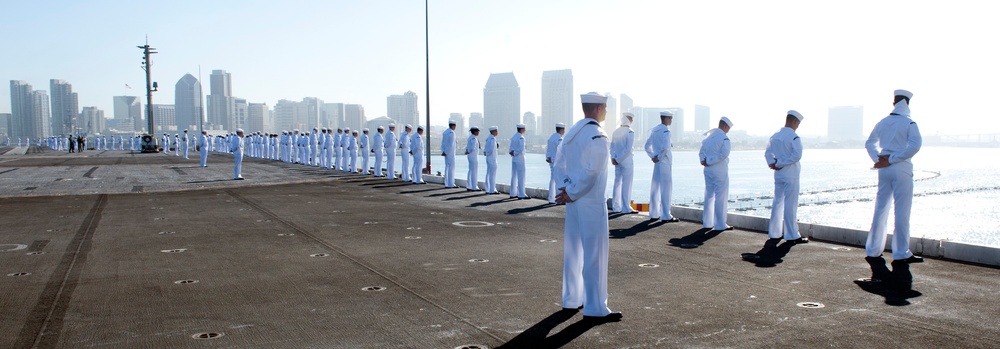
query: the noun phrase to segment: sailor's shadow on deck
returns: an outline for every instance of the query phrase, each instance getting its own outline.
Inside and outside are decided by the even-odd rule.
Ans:
[[[554,328],[574,317],[579,312],[576,310],[564,310],[566,309],[555,312],[516,336],[506,343],[498,347],[498,349],[529,348],[559,348],[569,343],[594,327],[603,324],[600,322],[581,320],[571,324],[557,333],[551,336],[546,337]]]
[[[422,189],[412,190],[402,191],[398,193],[400,194],[410,194],[427,192],[434,191],[450,189],[452,188],[437,187],[437,188]],[[413,184],[412,181],[411,183],[407,183],[409,184]]]
[[[783,258],[790,252],[791,248],[796,243],[786,241],[782,242],[782,239],[778,238],[779,239],[768,239],[757,253],[744,253],[741,255],[743,260],[747,262],[754,263],[757,267],[766,268],[773,267],[783,262]]]
[[[442,193],[436,193],[428,195],[426,196],[429,197],[436,197],[454,195],[467,193],[468,191],[464,188],[454,187],[456,188],[444,188],[447,189],[452,189],[457,191],[455,191]],[[463,189],[460,191],[456,190],[458,189]]]
[[[685,249],[691,249],[698,248],[706,242],[722,233],[722,231],[714,230],[707,228],[702,228],[686,236],[679,238],[673,238],[668,241],[670,245]]]
[[[505,197],[505,198],[492,201],[480,202],[470,204],[468,207],[478,207],[489,206],[495,204],[497,204],[510,201],[518,201],[518,199],[516,198],[511,198]]]
[[[621,239],[636,235],[651,229],[664,225],[665,223],[660,220],[647,219],[637,223],[631,227],[622,229],[610,229],[609,233],[609,237],[613,239]]]
[[[490,195],[490,194],[480,191],[478,193],[464,196],[447,198],[444,200],[448,201],[461,200]]]
[[[531,212],[551,207],[559,206],[557,204],[553,204],[546,202],[536,206],[520,208],[511,209],[507,211],[507,214],[518,214]]]
[[[912,283],[913,277],[910,271],[908,263],[900,261],[893,261],[891,264],[892,268],[891,272],[885,265],[885,260],[881,257],[867,257],[866,260],[869,264],[872,270],[872,278],[868,279],[856,280],[853,282],[866,292],[881,296],[885,298],[885,304],[892,306],[906,306],[911,304],[908,299],[922,296],[921,292],[912,289]]]

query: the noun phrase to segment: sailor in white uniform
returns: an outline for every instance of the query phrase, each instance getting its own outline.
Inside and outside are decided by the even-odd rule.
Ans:
[[[411,181],[411,171],[410,163],[411,155],[410,146],[412,126],[408,124],[404,126],[404,131],[400,135],[398,148],[401,150],[401,180],[405,182]]]
[[[444,176],[444,188],[455,188],[456,146],[456,139],[454,130],[457,126],[456,121],[452,120],[449,120],[449,127],[443,131],[441,142],[442,155],[444,158],[445,167]]]
[[[557,123],[555,126],[555,131],[548,139],[546,145],[546,161],[550,167],[550,180],[548,188],[548,202],[554,204],[556,195],[557,183],[556,174],[554,170],[554,166],[555,158],[558,148],[562,142],[565,131],[565,123]]]
[[[672,216],[670,211],[672,200],[672,140],[669,127],[672,123],[673,113],[669,111],[661,111],[660,116],[660,123],[652,128],[643,149],[654,164],[651,183],[649,214],[651,219],[659,219],[665,222],[679,222],[677,218]]]
[[[358,130],[353,130],[348,140],[347,149],[349,153],[349,159],[348,172],[352,173],[356,173],[358,170],[357,166],[358,148]]]
[[[161,140],[162,140],[163,152],[164,154],[168,154],[170,148],[169,137],[167,133],[164,133]],[[135,150],[134,147],[133,150]]]
[[[728,192],[729,188],[728,166],[731,144],[727,135],[733,124],[727,117],[722,117],[718,128],[708,131],[706,136],[703,140],[699,153],[700,162],[704,166],[705,192],[703,212],[703,227],[712,229],[716,231],[733,230],[732,226],[727,225]]]
[[[310,156],[308,164],[312,166],[319,166],[318,155],[318,142],[319,138],[318,129],[314,128],[312,133],[310,135],[308,145],[309,143],[309,152]]]
[[[185,129],[183,134],[181,138],[183,150],[183,155],[184,159],[189,159],[189,145],[188,130]]]
[[[350,167],[351,166],[350,161],[351,159],[349,146],[352,139],[351,134],[351,130],[348,128],[344,128],[344,132],[341,138],[340,146],[343,150],[343,154],[340,165],[341,171],[348,172],[354,172]]]
[[[330,147],[333,155],[333,161],[330,167],[335,170],[340,170],[340,160],[343,156],[342,149],[340,145],[341,138],[343,134],[343,129],[339,128],[335,131],[338,133],[332,135]]]
[[[383,136],[385,127],[379,126],[376,133],[373,138],[371,150],[375,155],[374,177],[382,177],[383,173],[382,169],[384,150],[384,145],[385,141]]]
[[[369,129],[364,127],[363,132],[360,136],[359,145],[359,155],[361,158],[360,164],[362,165],[361,170],[362,174],[366,175],[370,175],[369,168],[369,160],[370,144],[368,135]]]
[[[562,307],[569,310],[583,308],[584,319],[590,321],[619,321],[622,317],[621,313],[611,311],[607,304],[607,278],[609,235],[605,192],[608,175],[607,168],[610,155],[608,138],[600,125],[607,113],[606,97],[592,92],[581,96],[585,118],[579,121],[567,132],[556,156],[555,167],[560,182],[556,202],[566,204],[564,236],[564,257]]]
[[[878,188],[873,221],[866,244],[867,257],[880,257],[885,248],[886,228],[890,205],[895,207],[894,234],[892,244],[892,252],[893,260],[909,263],[918,263],[923,261],[922,257],[915,256],[909,249],[910,223],[910,216],[914,186],[912,157],[919,151],[922,145],[922,138],[916,123],[911,120],[909,105],[912,93],[905,90],[895,90],[894,95],[894,111],[877,123],[865,144],[868,152],[878,172]]]
[[[208,144],[209,140],[208,141],[207,131],[202,131],[198,141],[199,152],[200,158],[200,167],[207,167],[208,148]]]
[[[633,120],[634,114],[626,112],[622,114],[620,121],[620,126],[612,133],[610,151],[611,161],[615,169],[615,175],[613,184],[612,199],[612,211],[624,214],[633,214],[638,212],[631,208],[631,191],[634,174],[633,149],[634,147],[634,132],[630,127]]]
[[[395,166],[396,150],[398,146],[395,131],[395,124],[391,122],[388,126],[389,131],[385,135],[383,146],[385,151],[387,178],[391,180],[396,178],[395,173]]]
[[[499,146],[497,140],[498,130],[498,126],[491,126],[489,129],[490,134],[487,138],[485,143],[484,152],[487,164],[487,169],[485,181],[486,188],[485,189],[488,194],[499,194],[496,188],[497,156]]]
[[[180,139],[178,134],[175,134],[173,140],[174,155],[176,156],[180,156],[180,145],[179,143]]]
[[[244,136],[244,131],[241,129],[237,129],[237,135],[232,138],[230,145],[230,150],[234,157],[234,180],[243,180],[242,171],[242,165],[244,148],[244,144],[243,140]]]
[[[409,152],[412,156],[413,161],[411,175],[411,179],[414,184],[422,184],[426,183],[422,179],[423,145],[424,147],[422,136],[424,130],[422,126],[418,125],[417,132],[410,137],[409,146]]]
[[[802,115],[794,110],[790,110],[786,113],[785,126],[771,137],[764,153],[768,167],[774,171],[774,178],[775,188],[768,230],[768,237],[772,239],[778,239],[783,237],[786,241],[797,243],[807,243],[808,239],[800,235],[796,219],[800,184],[800,163],[803,153],[803,148],[801,140],[796,131],[803,119]]]
[[[469,191],[479,191],[478,182],[478,154],[481,149],[481,145],[478,138],[480,131],[477,126],[472,126],[470,129],[470,135],[467,139],[465,150],[468,162],[467,184],[465,188]]]
[[[526,177],[525,168],[525,140],[523,135],[526,130],[525,124],[516,124],[517,132],[511,137],[509,145],[509,154],[511,157],[511,177],[509,194],[511,198],[527,199],[524,182]]]

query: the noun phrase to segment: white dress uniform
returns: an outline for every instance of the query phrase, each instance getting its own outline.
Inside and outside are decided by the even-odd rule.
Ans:
[[[410,136],[407,131],[404,130],[400,135],[399,142],[399,148],[401,151],[401,181],[411,181],[411,177],[410,158],[411,157],[410,150]]]
[[[456,124],[452,120],[449,125],[449,128],[445,129],[442,135],[441,146],[442,154],[444,154],[445,171],[444,172],[444,184],[445,188],[452,188],[456,187],[455,182],[456,152],[456,147],[455,132],[450,127],[450,125]]]
[[[319,166],[318,162],[318,131],[315,127],[310,135],[309,140],[309,150],[310,154],[309,165],[314,166]]]
[[[234,179],[243,179],[241,170],[242,166],[244,147],[243,137],[233,136],[231,141],[229,150],[231,151],[234,157]]]
[[[380,126],[375,134],[373,138],[372,147],[372,151],[375,155],[375,161],[374,176],[379,177],[383,176],[382,165],[383,164],[384,146],[385,141],[383,136],[384,128]]]
[[[353,131],[353,134],[348,138],[347,149],[349,155],[349,159],[348,172],[353,173],[357,172],[358,143],[357,135],[357,131]]]
[[[630,127],[630,122],[627,116],[623,115],[620,122],[621,126],[614,131],[611,138],[610,153],[611,159],[616,160],[615,173],[612,195],[612,210],[615,212],[628,213],[636,212],[631,208],[631,194],[634,175],[633,149],[634,147],[634,132]]]
[[[659,219],[669,221],[674,219],[670,211],[672,202],[672,142],[669,127],[660,123],[652,128],[644,146],[645,151],[650,159],[656,157],[658,162],[653,165],[653,171],[651,181],[649,215],[650,219]]]
[[[202,167],[207,167],[208,147],[208,142],[207,135],[203,134],[199,136],[198,147],[199,145],[200,165]]]
[[[370,157],[369,154],[370,150],[369,145],[370,145],[368,136],[365,132],[359,135],[360,138],[359,143],[359,154],[358,154],[361,158],[360,164],[362,165],[361,170],[362,174],[366,175],[370,174],[369,169],[369,161]],[[365,129],[363,130],[366,132],[369,130]]]
[[[395,131],[391,129],[386,132],[384,140],[383,147],[385,151],[387,174],[386,172],[387,179],[395,179],[395,166],[396,150],[398,145],[396,140],[396,136]]]
[[[416,184],[423,184],[422,175],[423,149],[423,140],[419,133],[415,133],[410,137],[409,146],[409,150],[412,154],[412,158],[413,160],[411,178],[412,182]]]
[[[337,167],[340,171],[344,172],[348,171],[349,159],[349,150],[347,149],[348,141],[350,137],[350,130],[345,127],[343,132],[340,136],[338,143],[339,150],[341,155],[338,161]]]
[[[913,166],[911,159],[922,147],[922,138],[916,123],[910,119],[910,112],[907,100],[896,103],[893,112],[876,124],[865,145],[873,162],[878,162],[879,157],[886,157],[890,166],[878,169],[878,188],[873,221],[866,244],[866,252],[869,257],[879,257],[885,248],[886,227],[890,205],[895,205],[894,235],[892,243],[893,260],[902,260],[914,256],[909,249],[909,224],[913,193]],[[909,98],[913,95],[904,90],[897,90],[895,95]]]
[[[181,138],[181,140],[183,143],[182,148],[183,146],[183,155],[184,159],[189,159],[189,145],[188,140],[189,142],[187,130],[186,129]]]
[[[511,167],[510,194],[510,198],[527,198],[525,190],[525,155],[525,141],[523,136],[520,132],[516,132],[510,139],[509,152],[511,156]],[[518,128],[524,128],[524,125],[519,124]]]
[[[563,140],[563,136],[558,132],[554,132],[548,139],[546,145],[546,153],[545,155],[548,161],[550,168],[550,179],[548,189],[548,202],[554,204],[557,190],[557,183],[556,174],[554,168],[556,155],[559,147]],[[566,126],[560,123],[556,126],[561,125],[565,128]]]
[[[162,140],[163,152],[164,154],[168,154],[170,148],[169,137],[165,132],[162,137],[161,142]],[[133,146],[133,150],[135,150],[134,148]]]
[[[555,168],[560,179],[560,185],[573,201],[566,205],[564,236],[564,259],[562,301],[563,308],[576,308],[583,305],[583,316],[606,316],[612,313],[607,304],[607,269],[609,236],[605,189],[607,182],[607,168],[610,156],[608,139],[598,122],[593,119],[585,118],[576,123],[565,135],[564,140],[557,154]]]
[[[332,169],[332,163],[334,156],[334,152],[332,144],[333,135],[330,129],[327,129],[327,131],[324,135],[323,140],[323,167],[326,169]]]
[[[342,135],[342,129],[337,129],[337,133],[331,135],[331,143],[330,147],[333,155],[333,161],[331,167],[335,170],[341,170],[340,164],[340,160],[343,156],[342,149],[340,145]]]
[[[478,186],[478,154],[481,149],[481,146],[477,136],[471,133],[467,139],[465,150],[468,162],[467,184],[466,187],[469,190],[473,190],[477,191],[480,190]]]
[[[784,127],[771,137],[765,151],[765,158],[767,163],[781,169],[774,171],[774,178],[775,188],[768,230],[768,236],[775,239],[784,237],[785,240],[796,240],[801,237],[797,223],[797,211],[800,183],[800,163],[803,153],[803,146],[800,138],[792,128]],[[800,115],[796,111],[796,116],[801,121]]]
[[[728,165],[731,148],[730,140],[725,132],[718,127],[709,131],[702,143],[698,157],[708,165],[704,167],[705,189],[703,216],[703,227],[719,231],[728,229],[727,221],[728,193],[729,188]],[[724,118],[725,122],[731,126],[728,118]]]
[[[179,137],[176,133],[173,139],[174,156],[180,156],[180,150]]]
[[[497,161],[497,155],[499,146],[495,136],[491,133],[487,138],[485,143],[484,154],[486,158],[487,166],[486,179],[485,177],[486,192],[490,194],[497,194],[496,183]],[[496,130],[496,126],[490,128],[491,131]]]

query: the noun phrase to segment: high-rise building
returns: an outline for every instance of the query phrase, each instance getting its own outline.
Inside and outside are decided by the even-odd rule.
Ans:
[[[546,134],[539,128],[549,129],[555,126],[553,125],[541,125],[533,112],[530,111],[523,113],[522,122],[527,126],[526,135],[535,135]]]
[[[469,126],[479,126],[484,134],[488,132],[488,128],[495,125],[486,125],[482,113],[472,112],[469,117]]]
[[[168,104],[153,104],[153,112],[154,126],[156,130],[153,134],[172,133],[170,134],[177,133],[186,129],[193,130],[197,129],[182,128],[178,127],[176,111],[176,106]]]
[[[461,113],[450,113],[449,120],[456,122],[456,130],[459,131],[458,135],[467,134],[468,130],[472,126],[481,126],[479,125],[471,125],[471,124],[466,127],[465,119]]]
[[[830,141],[844,143],[852,143],[864,140],[863,119],[863,107],[859,106],[840,106],[829,108],[828,121],[828,137]]]
[[[269,109],[266,103],[248,103],[247,120],[247,125],[246,129],[253,130],[250,132],[257,131],[261,131],[269,134],[275,132],[269,123],[268,120]]]
[[[40,137],[33,137],[33,139],[44,138],[51,135],[48,128],[45,127],[46,123],[50,118],[50,100],[48,94],[43,90],[34,90],[31,95],[32,100],[31,113],[31,119],[36,121],[37,125],[41,126],[41,133]]]
[[[302,99],[303,117],[302,123],[311,131],[314,127],[318,129],[321,125],[320,123],[321,115],[321,108],[324,103],[321,99],[314,97],[306,97]]]
[[[491,74],[483,90],[484,96],[484,122],[498,127],[500,134],[511,134],[516,132],[516,125],[521,122],[520,101],[520,87],[513,73],[501,73]]]
[[[232,95],[231,86],[231,74],[223,70],[213,70],[210,76],[210,93],[208,96],[208,122],[218,129],[231,131],[235,130],[235,99]]]
[[[342,127],[344,120],[344,103],[323,103],[320,109],[320,127],[337,128]]]
[[[260,129],[255,129],[253,130],[249,129],[248,120],[248,104],[246,99],[234,98],[234,129],[243,129],[247,133],[261,131]]]
[[[607,105],[607,111],[606,118],[603,124],[604,130],[609,135],[613,134],[614,130],[619,126],[621,117],[621,113],[618,112],[617,105],[617,100],[612,94],[608,94]],[[571,124],[567,124],[567,128],[571,127]]]
[[[401,95],[391,95],[387,97],[387,118],[395,120],[402,130],[402,125],[410,124],[416,127],[420,123],[419,116],[417,95],[412,91],[408,91]]]
[[[176,128],[181,130],[185,129],[194,130],[200,129],[201,125],[204,120],[204,113],[202,89],[200,81],[190,74],[186,74],[175,84],[175,102],[174,106],[176,114]],[[158,121],[154,115],[154,123]]]
[[[274,128],[277,130],[284,130],[290,132],[296,129],[304,129],[303,125],[296,124],[296,120],[297,116],[300,112],[300,102],[282,99],[278,101],[274,108],[274,112],[272,117],[274,124]]]
[[[6,140],[11,137],[12,125],[12,113],[0,113],[0,144],[8,145]]]
[[[143,110],[139,97],[135,96],[114,96],[113,120],[115,129],[119,132],[131,133],[134,132],[141,132],[145,127],[144,123]]]
[[[699,132],[704,132],[708,130],[712,129],[710,121],[711,121],[710,110],[708,106],[699,105],[695,105],[695,127],[694,131]]]
[[[106,131],[106,120],[104,115],[104,111],[96,107],[91,106],[89,107],[83,107],[77,119],[77,127],[85,134],[104,134]]]
[[[629,111],[635,113],[632,110],[634,106],[634,102],[633,102],[632,98],[631,98],[625,94],[620,94],[620,104],[619,108],[621,112],[625,112]]]
[[[574,120],[573,115],[574,110],[573,105],[574,98],[573,91],[573,75],[570,69],[563,70],[543,71],[542,80],[542,103],[540,120],[540,124],[547,128],[560,122],[564,123],[568,126],[573,124]]]
[[[676,108],[665,108],[665,110],[672,112],[674,115],[671,126],[669,127],[671,131],[671,142],[679,142],[685,139],[685,124],[684,109],[675,107]],[[656,120],[652,122],[659,122],[659,117],[658,116],[652,120]],[[655,126],[655,123],[649,127]]]
[[[344,104],[344,118],[345,118],[343,127],[347,127],[353,130],[359,130],[363,128],[367,121],[363,106],[358,104]],[[416,128],[416,124],[413,124],[414,128]]]
[[[31,85],[25,81],[11,80],[10,83],[11,105],[11,129],[10,133],[12,138],[19,138],[23,139],[29,137],[33,139],[37,139],[41,138],[47,128],[47,120],[39,119],[34,119],[33,104],[33,90]]]
[[[80,112],[79,108],[78,95],[72,91],[72,85],[63,80],[50,79],[51,107],[50,111],[51,115],[50,124],[51,130],[50,134],[55,135],[67,135],[71,133],[82,132],[83,127],[76,122]]]

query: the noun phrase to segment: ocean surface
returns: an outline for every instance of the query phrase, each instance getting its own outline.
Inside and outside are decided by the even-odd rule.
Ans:
[[[946,240],[1000,247],[1000,160],[1000,148],[971,148],[925,147],[913,158],[915,183],[911,223],[911,236]],[[878,172],[870,169],[872,164],[865,150],[860,149],[805,149],[802,162],[800,205],[798,212],[799,221],[868,231],[873,217]],[[773,172],[767,168],[762,150],[733,151],[730,157],[730,212],[765,217],[769,217],[773,190]],[[673,169],[673,204],[700,208],[703,199],[704,179],[696,151],[675,151]],[[634,202],[648,202],[652,170],[652,164],[644,152],[638,150],[635,154],[635,174],[632,191]],[[543,154],[526,154],[527,187],[547,188],[550,171]],[[497,183],[510,183],[510,157],[504,153],[498,160]],[[455,178],[466,178],[468,163],[464,155],[458,155]],[[432,157],[432,169],[435,173],[444,170],[444,160],[440,155]],[[479,156],[479,181],[485,180],[485,157]],[[607,196],[611,196],[614,172],[609,162]],[[890,217],[889,230],[893,225]]]

